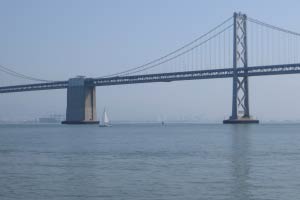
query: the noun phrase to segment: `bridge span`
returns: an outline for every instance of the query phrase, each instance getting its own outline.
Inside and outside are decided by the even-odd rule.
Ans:
[[[165,82],[181,81],[192,80],[211,79],[222,78],[233,78],[233,68],[223,68],[225,69],[206,70],[190,71],[182,72],[162,73],[142,75],[122,76],[118,76],[106,78],[86,78],[82,77],[79,79],[83,78],[86,86],[94,87],[95,86],[110,86],[114,85],[135,84],[142,83]],[[237,68],[237,73],[239,77],[244,77],[273,75],[296,74],[300,73],[300,63],[298,64],[286,64],[280,65],[262,66],[250,67],[246,69],[242,68]],[[69,85],[69,81],[75,78],[65,81],[58,81],[43,83],[31,84],[19,85],[0,87],[0,93],[10,93],[32,91],[46,90],[59,89],[67,89]]]
[[[142,75],[122,76],[118,76],[106,78],[90,78],[80,77],[72,78],[67,81],[61,81],[45,83],[31,84],[0,87],[0,93],[8,93],[32,91],[58,89],[68,89],[67,102],[67,117],[68,121],[64,121],[63,123],[71,124],[86,123],[98,123],[96,119],[96,93],[95,86],[106,86],[130,84],[162,82],[168,82],[190,80],[225,78],[234,78],[234,68],[223,68],[225,69],[189,71],[183,72],[163,73]],[[285,65],[259,66],[246,68],[239,68],[236,70],[239,77],[264,76],[267,75],[300,74],[300,64],[287,64]]]

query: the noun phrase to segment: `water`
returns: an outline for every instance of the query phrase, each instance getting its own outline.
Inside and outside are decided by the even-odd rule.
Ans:
[[[164,200],[203,199],[219,200],[278,199],[300,199],[300,125],[174,125],[165,126],[153,125],[121,125],[108,128],[99,128],[95,126],[31,125],[0,125],[0,200],[21,199],[41,199],[45,200],[56,199],[68,200],[93,199],[117,200],[121,199],[136,200],[160,199]]]

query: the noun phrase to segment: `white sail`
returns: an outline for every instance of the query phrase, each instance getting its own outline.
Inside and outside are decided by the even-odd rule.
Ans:
[[[109,124],[109,119],[106,111],[104,111],[102,120],[103,122],[103,124]]]
[[[110,123],[110,121],[107,114],[106,109],[104,109],[104,110],[101,121],[99,124],[102,128],[103,127],[111,126]]]

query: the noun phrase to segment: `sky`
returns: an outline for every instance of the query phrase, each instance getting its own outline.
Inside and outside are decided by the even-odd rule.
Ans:
[[[300,32],[299,13],[300,1],[276,1],[266,0],[238,1],[234,0],[220,1],[212,0],[208,1],[192,0],[155,0],[151,1],[141,0],[42,0],[0,0],[0,64],[23,74],[49,80],[65,80],[80,75],[91,77],[97,77],[134,67],[161,56],[173,50],[203,34],[213,27],[232,15],[234,11],[240,11],[252,17],[281,27]],[[105,106],[112,120],[156,120],[162,118],[166,120],[176,120],[221,121],[229,116],[231,109],[232,79],[215,79],[162,83],[155,83],[102,87],[97,87],[97,109],[100,114]],[[300,107],[298,103],[299,99],[300,75],[285,75],[283,76],[253,77],[249,78],[250,86],[250,111],[252,116],[265,121],[272,120],[300,120]],[[52,114],[65,114],[66,108],[66,90],[50,90],[20,93],[0,94],[0,120],[22,120],[45,116]],[[0,85],[22,84],[27,81],[11,78],[0,72]]]

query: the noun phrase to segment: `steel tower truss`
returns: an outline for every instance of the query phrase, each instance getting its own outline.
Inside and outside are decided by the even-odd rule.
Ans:
[[[250,118],[249,105],[249,99],[248,76],[248,68],[247,35],[247,15],[239,13],[234,13],[233,20],[234,20],[233,41],[233,89],[232,110],[232,114],[230,118],[232,120],[237,120],[243,118]],[[243,68],[245,72],[243,76],[239,76],[238,72],[238,68]]]

